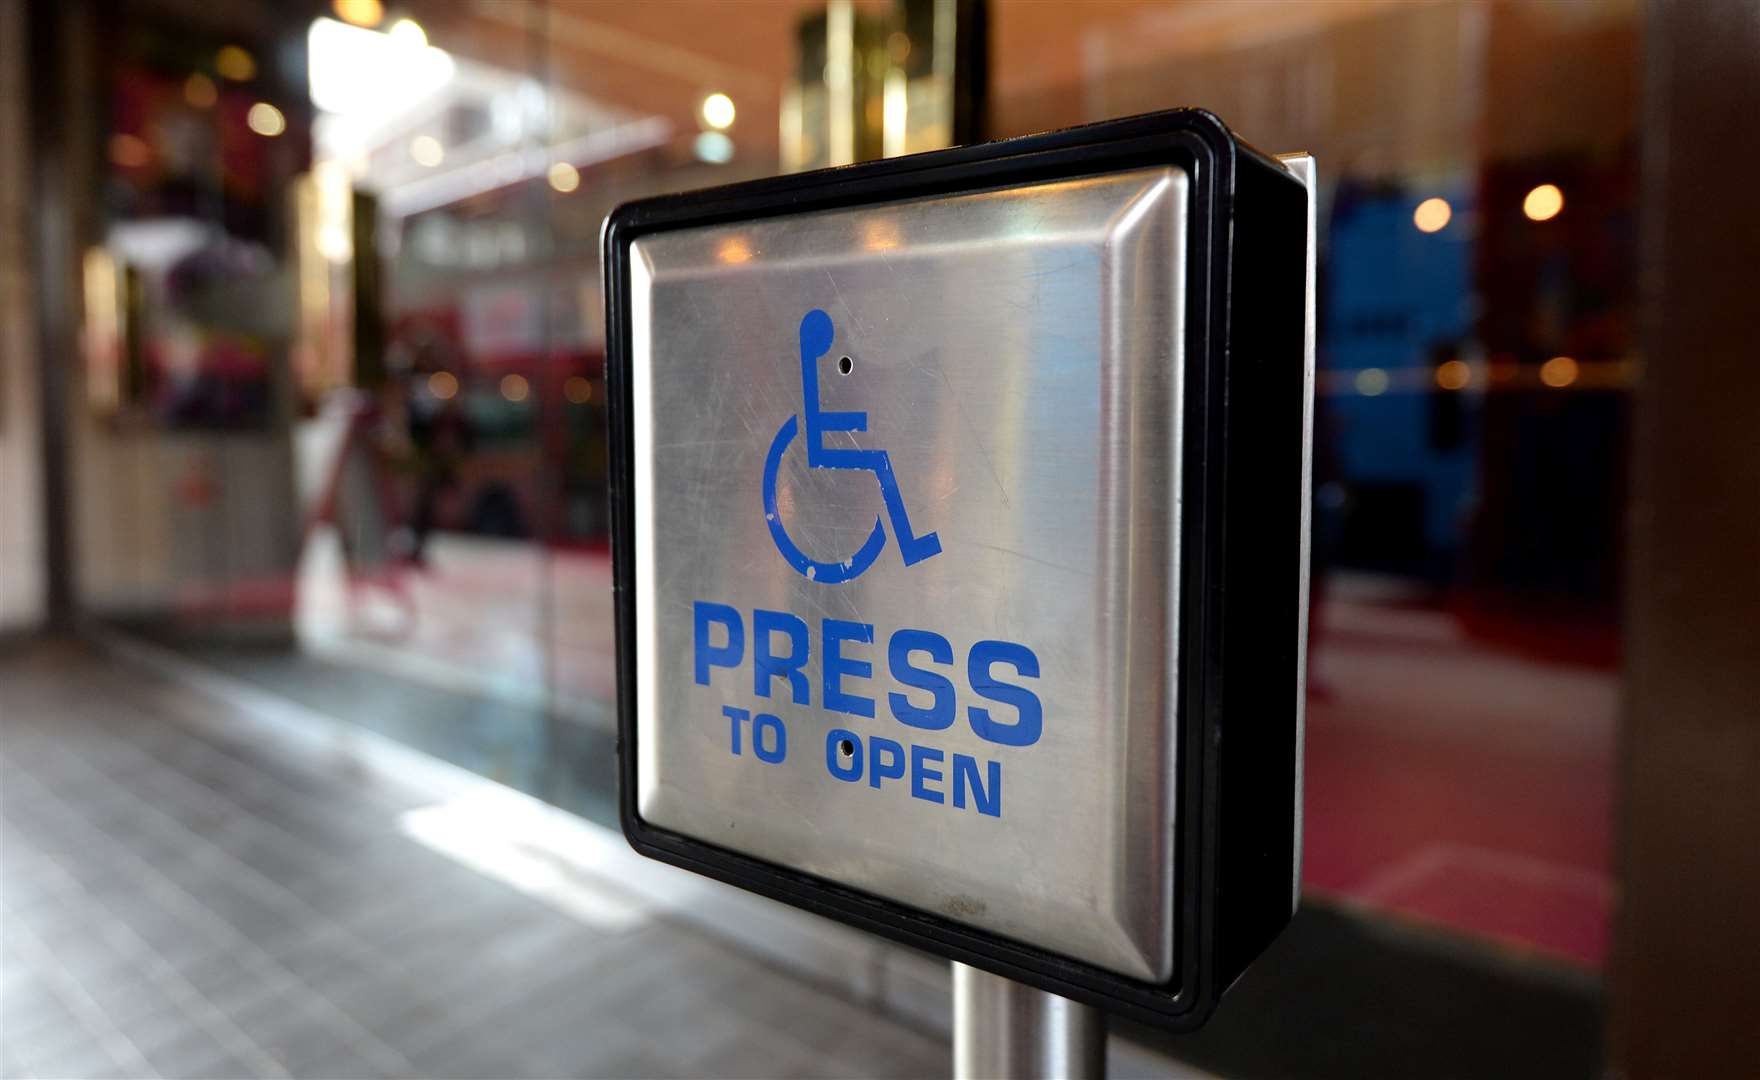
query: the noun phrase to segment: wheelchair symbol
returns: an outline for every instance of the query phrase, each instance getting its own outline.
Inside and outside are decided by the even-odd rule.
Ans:
[[[911,565],[937,555],[942,549],[936,532],[916,536],[913,531],[887,451],[827,446],[823,440],[828,432],[866,432],[867,412],[825,412],[820,407],[817,361],[830,350],[834,335],[833,321],[823,310],[813,309],[803,317],[799,329],[803,408],[800,417],[790,416],[781,426],[771,444],[764,467],[762,490],[765,518],[776,547],[791,567],[812,581],[833,584],[858,578],[876,559],[886,543],[885,519],[890,518],[905,566]],[[851,557],[841,562],[824,562],[810,558],[794,543],[783,524],[777,505],[777,479],[783,456],[804,422],[808,468],[868,471],[875,474],[885,506],[885,517],[878,515],[865,541]]]

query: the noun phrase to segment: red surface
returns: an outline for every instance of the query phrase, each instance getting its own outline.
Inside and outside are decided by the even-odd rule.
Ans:
[[[1370,605],[1339,605],[1335,616],[1351,628],[1324,632],[1314,658],[1320,700],[1309,701],[1304,880],[1310,890],[1594,967],[1603,964],[1614,891],[1608,872],[1613,808],[1613,759],[1618,680],[1613,674],[1587,667],[1545,663],[1459,635],[1446,615],[1390,615]]]

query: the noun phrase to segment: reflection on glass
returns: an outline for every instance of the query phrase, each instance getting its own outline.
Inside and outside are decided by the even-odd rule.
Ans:
[[[475,768],[609,820],[613,668],[599,227],[608,209],[629,198],[948,144],[976,131],[968,45],[988,39],[988,135],[1009,136],[1188,103],[1206,105],[1263,149],[1313,151],[1322,181],[1306,883],[1315,907],[1390,915],[1528,970],[1601,971],[1615,892],[1609,856],[1619,679],[1628,394],[1640,369],[1635,341],[1638,22],[1634,5],[1324,4],[893,4],[701,5],[699,19],[664,18],[656,5],[477,5],[337,0],[258,36],[121,14],[94,64],[91,235],[82,238],[81,472],[108,482],[80,511],[80,575],[96,607],[168,638],[224,638],[232,652],[191,651]],[[913,242],[877,214],[849,242],[879,253]],[[764,257],[733,229],[713,251],[722,265]],[[1016,417],[1000,430],[1024,446],[1056,416]],[[325,690],[367,679],[384,697]],[[911,488],[950,496],[949,476]]]

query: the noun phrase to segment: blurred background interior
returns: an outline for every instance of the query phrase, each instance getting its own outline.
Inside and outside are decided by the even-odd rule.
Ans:
[[[1206,106],[1264,150],[1313,152],[1321,175],[1314,603],[1306,752],[1305,914],[1199,1038],[1127,1033],[1168,1067],[1247,1075],[1473,1072],[1589,1075],[1601,1069],[1619,879],[1614,862],[1625,644],[1644,231],[1646,69],[1663,46],[1717,53],[1716,34],[1647,22],[1638,0],[1597,3],[1041,3],[969,0],[550,2],[379,0],[31,4],[0,1],[4,365],[0,365],[0,627],[11,633],[3,696],[9,773],[98,783],[62,760],[129,737],[152,752],[179,745],[175,717],[143,745],[96,695],[217,694],[234,706],[406,746],[561,811],[558,828],[616,828],[599,222],[613,205],[636,197],[1025,133],[1186,104]],[[178,1071],[107,1011],[25,926],[46,864],[81,880],[74,835],[41,820],[33,781],[6,779],[5,895],[11,951],[1,1040],[14,1072],[53,1070],[48,1021],[21,1028],[41,994],[60,999],[120,1071]],[[848,1058],[853,1072],[938,1066],[945,991],[920,964],[913,979],[853,976],[776,929],[763,972],[838,989],[861,1015],[886,1014],[921,1056]],[[365,1021],[348,1027],[359,1071],[444,1071],[460,1057],[423,1057]],[[214,1036],[243,1072],[299,1075],[274,1040],[230,1020]],[[531,839],[528,813],[496,841],[566,869],[579,850]],[[307,800],[357,797],[315,764]],[[24,636],[47,623],[84,628],[79,646]],[[63,707],[86,716],[76,748],[50,715]],[[519,890],[520,873],[481,855],[477,868]],[[87,824],[132,846],[122,812]],[[810,1073],[828,1057],[740,1067]],[[733,1069],[714,1057],[650,1069]],[[858,961],[887,971],[890,949]]]

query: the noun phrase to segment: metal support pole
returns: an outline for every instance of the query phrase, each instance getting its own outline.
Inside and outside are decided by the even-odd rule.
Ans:
[[[1103,1080],[1106,1072],[1106,1017],[1102,1011],[957,962],[953,966],[954,1030],[954,1078],[963,1080]]]

